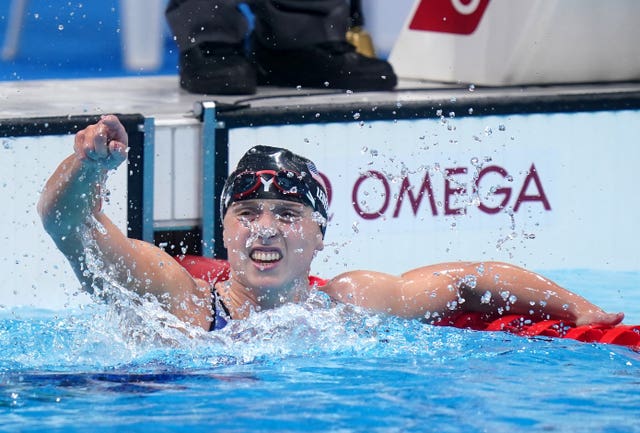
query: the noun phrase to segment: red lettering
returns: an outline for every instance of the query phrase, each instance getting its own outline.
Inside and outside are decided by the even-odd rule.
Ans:
[[[451,208],[450,203],[450,196],[459,196],[465,194],[466,189],[462,187],[452,187],[452,176],[467,173],[467,167],[458,167],[456,168],[445,169],[444,198],[444,210],[445,215],[461,215],[465,214],[465,208]]]
[[[522,188],[514,206],[514,212],[517,212],[520,206],[524,202],[533,202],[537,201],[542,202],[545,210],[549,211],[551,208],[548,200],[544,192],[541,182],[534,164],[532,164],[524,181]],[[537,188],[538,194],[534,195],[527,195],[526,193],[532,180]]]
[[[357,180],[352,191],[352,203],[356,211],[362,218],[367,220],[376,219],[383,215],[386,211],[389,205],[390,187],[385,177],[382,173],[375,171],[368,171],[360,176]],[[365,212],[360,206],[358,199],[360,186],[365,180],[375,178],[379,180],[384,188],[384,200],[383,204],[379,210],[375,212]]]
[[[511,188],[507,187],[501,187],[503,188],[498,188],[492,191],[493,195],[503,194],[503,198],[501,202],[498,206],[492,207],[485,205],[481,200],[478,207],[480,211],[490,214],[496,214],[505,208],[511,196]],[[478,191],[480,182],[485,175],[489,173],[497,173],[504,178],[508,177],[508,172],[504,168],[497,166],[489,166],[482,169],[479,173],[475,185],[476,191]]]
[[[419,4],[410,23],[409,28],[412,30],[417,30],[449,33],[467,35],[472,34],[476,29],[487,7],[489,0],[422,0]]]
[[[386,213],[392,199],[391,187],[385,175],[377,171],[369,171],[359,176],[354,185],[352,192],[352,205],[359,216],[368,220],[378,219]],[[393,218],[399,217],[405,198],[408,198],[414,216],[417,216],[425,194],[428,198],[431,214],[436,217],[438,213],[434,192],[432,180],[428,173],[424,174],[419,190],[415,189],[406,175],[401,181],[395,203]],[[469,167],[444,168],[443,197],[444,216],[467,214],[468,200],[461,200],[457,208],[456,198],[466,198],[467,190],[464,178],[458,180],[455,176],[468,175]],[[513,206],[514,213],[518,211],[524,202],[540,202],[546,211],[550,211],[551,207],[542,185],[540,177],[533,162],[523,181],[522,186]],[[494,186],[484,196],[485,201],[480,198],[477,206],[479,211],[488,214],[497,214],[507,207],[514,194],[513,187],[503,186]],[[383,190],[380,195],[382,199],[382,203],[377,210],[371,211],[362,207],[358,198],[362,195],[367,195],[366,191],[361,194],[360,189],[363,183],[368,179],[372,179],[374,183],[379,182]],[[486,178],[495,173],[504,180],[511,178],[507,170],[500,166],[492,165],[481,169],[475,179],[469,181],[475,194],[480,190],[482,183],[491,182]],[[493,196],[497,199],[487,200]],[[330,185],[327,178],[326,183]]]
[[[426,194],[429,199],[432,215],[437,216],[437,210],[431,183],[428,171],[425,174],[423,181],[416,197],[413,193],[408,177],[403,178],[401,187],[393,216],[394,218],[398,217],[405,193],[407,195],[411,204],[414,215],[417,215],[418,210],[424,195]]]

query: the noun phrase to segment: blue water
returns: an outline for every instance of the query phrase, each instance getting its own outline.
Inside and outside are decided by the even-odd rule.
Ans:
[[[243,432],[249,431],[476,432],[640,432],[640,354],[622,346],[580,343],[573,340],[519,337],[504,333],[479,332],[428,326],[416,322],[372,315],[347,306],[325,306],[321,296],[316,302],[260,313],[215,333],[171,329],[178,324],[160,315],[153,304],[120,304],[117,309],[98,303],[73,311],[57,312],[17,308],[0,313],[0,432],[56,431],[73,432],[130,431],[206,431]],[[639,274],[586,271],[554,272],[552,276],[573,290],[579,286],[590,299],[599,298],[628,313],[628,324],[640,324]]]

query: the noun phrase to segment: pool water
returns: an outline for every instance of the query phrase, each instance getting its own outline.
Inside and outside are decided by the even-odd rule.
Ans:
[[[626,347],[546,338],[524,338],[500,332],[481,332],[429,326],[416,322],[368,314],[348,306],[326,306],[322,295],[305,305],[292,305],[257,314],[215,333],[175,330],[170,318],[161,316],[152,303],[118,303],[117,308],[97,303],[72,311],[49,311],[16,308],[0,312],[0,432],[202,431],[244,432],[248,431],[477,432],[640,432],[640,354]],[[546,274],[608,309],[626,311],[628,324],[640,324],[639,274],[572,270]]]

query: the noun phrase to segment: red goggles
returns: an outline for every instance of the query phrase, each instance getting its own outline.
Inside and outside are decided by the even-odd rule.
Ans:
[[[248,171],[238,174],[235,178],[231,186],[231,194],[234,200],[243,199],[262,188],[267,192],[272,191],[271,188],[274,187],[283,194],[304,197],[308,191],[308,187],[301,174],[288,170],[284,171],[264,170],[258,171]]]

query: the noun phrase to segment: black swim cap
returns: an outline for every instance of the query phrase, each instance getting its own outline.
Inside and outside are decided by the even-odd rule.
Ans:
[[[328,213],[328,198],[325,185],[312,161],[286,149],[260,145],[252,148],[245,153],[239,161],[235,171],[227,178],[222,192],[221,209],[222,219],[231,204],[236,201],[252,199],[277,199],[297,202],[309,206],[326,220]],[[326,224],[321,224],[321,231],[324,236]]]

